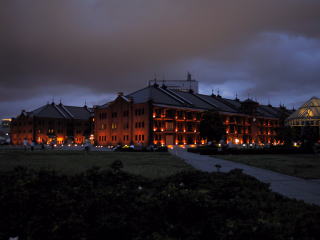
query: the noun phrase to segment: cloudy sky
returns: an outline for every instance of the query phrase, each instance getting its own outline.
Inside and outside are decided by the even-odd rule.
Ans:
[[[265,104],[269,101],[274,105],[285,104],[289,107],[296,106],[313,96],[320,96],[320,0],[315,0],[0,0],[0,117],[11,117],[17,115],[22,109],[31,110],[53,100],[67,104],[83,105],[86,100],[89,105],[100,104],[110,100],[120,91],[127,93],[146,86],[156,73],[158,79],[185,79],[188,71],[200,82],[200,92],[207,93],[219,89],[223,96],[234,99],[236,92],[241,99],[250,96]]]

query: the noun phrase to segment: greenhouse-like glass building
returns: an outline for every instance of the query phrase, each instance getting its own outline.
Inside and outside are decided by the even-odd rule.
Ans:
[[[320,127],[320,98],[314,97],[313,97],[305,103],[297,110],[293,113],[287,118],[287,124],[292,127],[302,127],[307,126]]]

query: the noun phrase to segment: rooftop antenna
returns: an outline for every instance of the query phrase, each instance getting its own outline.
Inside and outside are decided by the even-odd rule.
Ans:
[[[52,103],[54,103],[54,95],[52,98]]]
[[[218,87],[217,95],[220,96],[220,91]]]
[[[60,104],[62,104],[62,101],[60,97]]]
[[[87,106],[87,103],[85,98],[85,102],[84,106]]]
[[[270,97],[268,95],[268,105],[272,105],[270,103]]]

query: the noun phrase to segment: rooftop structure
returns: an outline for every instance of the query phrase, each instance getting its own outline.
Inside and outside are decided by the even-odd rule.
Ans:
[[[183,91],[183,92],[187,92],[191,91],[195,93],[197,93],[199,92],[198,85],[198,81],[193,79],[190,73],[188,73],[187,78],[187,80],[156,80],[158,79],[151,80],[149,81],[149,85],[152,85],[157,84],[160,86],[166,86],[167,89]]]

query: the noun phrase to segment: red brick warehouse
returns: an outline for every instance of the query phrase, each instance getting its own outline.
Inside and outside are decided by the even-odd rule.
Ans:
[[[189,75],[187,81],[181,81],[186,87],[181,87],[177,86],[178,81],[163,81],[161,86],[155,81],[147,87],[132,93],[125,96],[121,92],[116,99],[101,106],[96,106],[94,110],[95,122],[95,128],[94,132],[96,144],[101,145],[127,145],[131,144],[148,146],[150,144],[178,145],[185,144],[200,144],[204,142],[200,137],[199,128],[202,113],[208,110],[213,110],[220,113],[226,126],[226,138],[227,142],[232,142],[236,144],[249,143],[275,143],[276,131],[282,123],[281,119],[283,115],[288,115],[292,112],[283,107],[273,107],[270,105],[262,105],[250,99],[242,101],[236,98],[234,100],[223,98],[219,95],[210,95],[198,94],[197,87]]]

